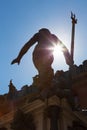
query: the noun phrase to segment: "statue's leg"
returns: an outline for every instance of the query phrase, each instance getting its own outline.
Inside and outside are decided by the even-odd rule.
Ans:
[[[45,52],[44,55],[40,53],[39,57],[38,54],[38,53],[34,55],[33,58],[33,62],[38,71],[39,75],[39,79],[40,85],[45,86],[43,87],[48,86],[49,86],[53,78],[54,74],[54,72],[51,66],[51,65],[53,61],[53,56],[49,57],[49,55],[45,55]]]
[[[45,68],[46,71],[43,72],[43,76],[41,77],[45,85],[45,86],[49,87],[47,86],[50,86],[54,75],[54,71],[50,66],[49,68]]]

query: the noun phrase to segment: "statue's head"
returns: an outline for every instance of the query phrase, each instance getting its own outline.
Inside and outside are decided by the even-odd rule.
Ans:
[[[51,33],[47,28],[43,28],[39,30],[39,33],[47,35],[50,35]]]

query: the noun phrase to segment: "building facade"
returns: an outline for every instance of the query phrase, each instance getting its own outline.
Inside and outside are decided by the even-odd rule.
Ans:
[[[65,72],[63,71],[57,71],[55,74],[53,79],[51,88],[49,87],[45,87],[41,90],[39,90],[37,81],[37,77],[32,78],[34,79],[32,86],[24,85],[20,91],[17,91],[16,87],[13,85],[12,80],[10,81],[9,86],[9,91],[7,94],[3,95],[0,96],[0,129],[3,130],[3,129],[12,130],[10,129],[16,130],[20,129],[27,130],[31,129],[32,130],[83,130],[87,130],[87,112],[86,114],[87,103],[86,99],[87,95],[87,61],[84,61],[83,64],[78,67],[75,64],[71,70]]]

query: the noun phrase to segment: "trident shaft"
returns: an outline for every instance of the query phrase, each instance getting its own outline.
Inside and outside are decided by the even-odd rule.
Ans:
[[[71,38],[71,53],[72,65],[74,64],[74,43],[75,31],[75,24],[77,24],[77,20],[75,14],[74,14],[71,12],[72,25],[72,29]]]

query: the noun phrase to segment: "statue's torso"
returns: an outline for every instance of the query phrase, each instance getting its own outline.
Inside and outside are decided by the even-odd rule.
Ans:
[[[41,36],[38,38],[38,42],[34,50],[35,51],[37,51],[38,53],[38,51],[43,53],[44,52],[48,52],[49,53],[53,51],[54,43],[51,41],[53,41],[51,37],[45,37]]]

